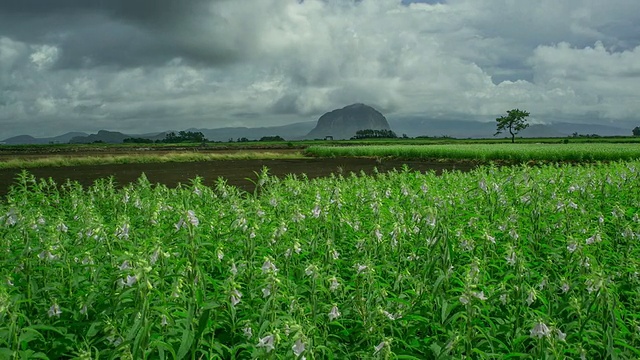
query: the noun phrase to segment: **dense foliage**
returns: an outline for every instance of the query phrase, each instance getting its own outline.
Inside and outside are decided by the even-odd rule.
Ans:
[[[0,210],[0,357],[160,358],[223,359],[275,358],[338,359],[373,358],[421,359],[480,358],[634,359],[640,357],[640,162],[601,165],[482,168],[469,173],[447,172],[441,176],[405,171],[369,176],[351,176],[312,180],[289,178],[281,180],[259,173],[254,194],[241,193],[221,180],[209,188],[199,179],[177,189],[151,185],[145,178],[120,190],[107,179],[86,190],[71,182],[61,186],[23,174]]]
[[[611,161],[640,159],[640,145],[631,143],[625,144],[601,143],[596,144],[584,143],[573,143],[571,144],[457,144],[435,145],[388,145],[332,146],[311,146],[306,151],[307,155],[328,157],[333,156],[392,157],[410,159],[471,159],[483,161],[503,160],[516,162],[529,161]]]
[[[358,139],[368,139],[385,138],[392,139],[398,137],[394,131],[386,129],[365,129],[356,131],[356,135],[352,138],[353,140]]]

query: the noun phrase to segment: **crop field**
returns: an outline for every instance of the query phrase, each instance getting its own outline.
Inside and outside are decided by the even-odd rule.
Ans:
[[[413,159],[474,159],[484,161],[502,160],[519,162],[526,161],[606,161],[629,160],[640,159],[640,144],[626,143],[586,143],[564,144],[506,144],[458,144],[436,145],[392,145],[370,146],[350,146],[346,147],[334,146],[311,146],[305,152],[310,155],[323,157],[354,156],[379,157],[391,157]]]
[[[0,358],[165,359],[632,359],[640,358],[640,161],[601,164],[483,167],[467,172],[422,173],[405,170],[367,176],[345,175],[312,180],[293,176],[282,179],[270,176],[266,169],[257,175],[255,192],[245,193],[221,180],[209,188],[198,178],[174,189],[152,184],[144,177],[122,189],[105,179],[86,189],[75,183],[57,184],[23,173],[0,208]]]

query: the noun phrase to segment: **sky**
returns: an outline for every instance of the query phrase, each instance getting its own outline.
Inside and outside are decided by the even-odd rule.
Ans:
[[[531,112],[530,123],[568,122],[599,123],[624,127],[640,125],[640,0],[421,0],[19,0],[0,0],[0,139],[22,134],[45,137],[72,131],[94,132],[101,129],[141,134],[171,129],[272,126],[314,120],[324,113],[359,101],[375,107],[390,120],[412,117],[490,121],[516,107]]]

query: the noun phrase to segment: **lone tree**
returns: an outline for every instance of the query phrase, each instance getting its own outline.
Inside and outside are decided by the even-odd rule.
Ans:
[[[506,130],[508,130],[511,136],[512,143],[516,142],[515,141],[515,135],[520,131],[527,128],[530,125],[526,122],[526,118],[531,114],[529,112],[516,109],[507,111],[508,116],[502,116],[496,119],[497,123],[497,132],[493,135],[495,136],[501,133]]]
[[[632,131],[634,137],[635,136],[640,136],[640,126],[636,126]]]

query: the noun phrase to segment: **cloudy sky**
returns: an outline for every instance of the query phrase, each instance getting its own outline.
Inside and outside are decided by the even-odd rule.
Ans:
[[[356,102],[371,104],[392,120],[414,115],[427,118],[493,120],[513,107],[530,110],[532,122],[597,122],[626,126],[640,121],[640,0],[421,0],[0,0],[0,139],[25,133],[37,136],[58,135],[68,131],[94,132],[100,129],[139,133],[195,127],[265,126],[315,120],[324,112]]]

